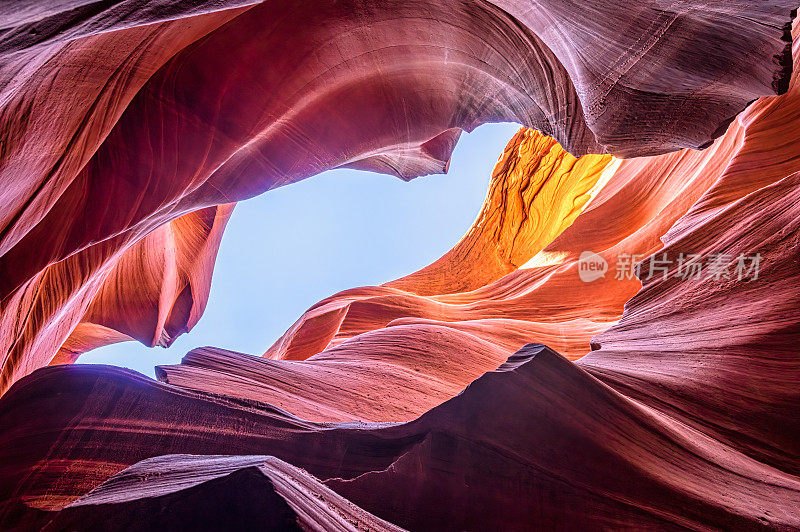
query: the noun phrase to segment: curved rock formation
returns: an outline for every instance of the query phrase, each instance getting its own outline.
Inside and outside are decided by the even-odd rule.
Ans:
[[[350,0],[305,9],[301,2],[194,2],[190,4],[118,2],[106,7],[67,1],[50,7],[31,4],[1,14],[5,29],[0,37],[3,211],[0,221],[0,296],[5,344],[0,388],[53,359],[55,349],[77,325],[117,258],[154,229],[193,211],[242,199],[337,166],[356,166],[407,177],[444,169],[459,131],[489,121],[513,120],[549,133],[575,154],[607,151],[628,156],[706,145],[751,99],[785,89],[790,69],[788,31],[793,5],[790,0],[774,0],[759,6],[719,2],[639,2],[635,9],[607,1],[577,11],[571,3],[552,1],[533,8],[513,2],[364,2]],[[68,358],[78,345],[96,345],[116,337],[112,330],[80,328],[81,339],[66,346]],[[148,345],[192,324],[190,320],[169,330],[147,323],[134,326]],[[57,273],[58,288],[41,290],[48,268],[71,262],[66,273]],[[140,313],[145,316],[171,314],[168,299]]]
[[[721,138],[703,152],[687,150],[661,156],[620,161],[590,155],[576,160],[534,132],[521,131],[509,144],[495,170],[484,210],[459,244],[431,266],[380,287],[367,287],[341,292],[313,306],[264,355],[270,358],[302,360],[373,329],[416,323],[434,324],[463,330],[504,347],[508,355],[533,338],[547,343],[573,359],[588,352],[589,339],[619,318],[624,304],[641,287],[637,278],[615,279],[616,255],[627,254],[642,259],[661,248],[660,238],[722,174],[731,158],[742,148],[744,133],[736,123]],[[603,278],[576,288],[579,256],[586,249],[602,255],[609,263],[609,273]]]
[[[302,467],[361,507],[411,529],[522,529],[535,522],[540,528],[591,526],[715,527],[800,526],[795,510],[800,501],[800,479],[764,464],[643,402],[633,401],[544,346],[530,344],[498,368],[474,381],[463,393],[407,424],[323,425],[304,422],[268,405],[185,391],[155,382],[129,371],[101,366],[59,366],[40,370],[20,382],[1,400],[0,425],[15,428],[0,435],[0,442],[14,454],[0,466],[4,484],[0,496],[5,501],[20,501],[18,508],[5,504],[5,523],[35,518],[18,510],[23,503],[40,511],[55,510],[103,482],[108,474],[136,461],[168,452],[217,453],[224,449],[247,455],[260,448]],[[32,408],[41,414],[34,423],[20,423]],[[157,431],[128,429],[133,426],[158,427]],[[44,436],[53,433],[61,435],[55,443]],[[12,444],[22,438],[29,443],[24,447]],[[79,414],[79,425],[70,423]]]
[[[116,475],[90,493],[54,514],[43,530],[87,529],[96,527],[133,530],[174,529],[217,530],[226,529],[295,530],[354,532],[359,530],[396,531],[400,529],[365,512],[321,484],[307,473],[276,458],[267,456],[226,456],[166,455],[137,463]]]
[[[532,528],[800,529],[800,453],[797,277],[800,252],[800,91],[788,48],[792,2],[659,1],[565,2],[334,2],[306,6],[290,0],[270,3],[212,2],[21,3],[13,13],[0,7],[0,195],[0,346],[4,351],[0,406],[0,524],[4,528],[112,526],[120,519],[154,527],[190,523],[211,527],[225,507],[245,523],[286,528],[528,529]],[[483,211],[460,243],[436,263],[387,285],[346,290],[311,307],[262,358],[211,348],[193,350],[180,365],[159,367],[158,382],[122,368],[60,364],[97,345],[128,339],[164,346],[196,323],[205,307],[215,255],[234,202],[334,167],[347,166],[391,173],[404,179],[444,169],[461,131],[497,120],[514,120],[554,137],[523,128],[498,160]],[[683,254],[715,258],[715,268],[698,277],[685,276],[674,261],[651,276],[654,261]],[[605,276],[581,281],[582,254],[607,264]],[[756,256],[760,269],[741,271],[742,260]]]

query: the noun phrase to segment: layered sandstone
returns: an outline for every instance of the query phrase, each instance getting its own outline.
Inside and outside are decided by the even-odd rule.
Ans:
[[[800,44],[789,47],[792,2],[564,2],[346,2],[211,2],[21,3],[0,9],[0,196],[0,347],[4,352],[0,404],[0,523],[3,528],[238,526],[283,529],[526,529],[535,528],[800,529],[800,448],[797,278],[800,253],[800,88],[790,60],[800,61]],[[156,381],[122,368],[68,364],[92,347],[126,339],[164,346],[196,324],[206,305],[216,251],[235,202],[331,168],[346,166],[390,173],[404,179],[444,170],[461,131],[502,119],[524,124],[499,158],[481,214],[459,243],[431,266],[381,286],[350,289],[310,308],[262,358],[210,347],[189,352],[180,365],[159,367]],[[652,260],[684,254],[728,258],[717,275],[682,277],[675,262],[649,276]],[[608,261],[606,276],[584,283],[577,273],[584,250]],[[733,267],[739,256],[759,256],[759,270],[742,276]],[[637,277],[620,276],[623,257],[643,260]]]

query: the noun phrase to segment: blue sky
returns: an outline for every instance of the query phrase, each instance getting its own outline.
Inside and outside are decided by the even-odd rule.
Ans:
[[[83,355],[78,362],[110,364],[127,367],[153,377],[155,365],[178,363],[185,353],[196,347],[210,345],[260,355],[310,306],[333,293],[352,287],[380,284],[412,272],[439,258],[461,238],[477,215],[485,197],[492,169],[502,149],[520,126],[512,124],[486,124],[470,134],[463,134],[454,152],[448,175],[423,176],[407,183],[390,176],[352,170],[332,170],[238,204],[224,233],[214,273],[209,302],[203,317],[192,331],[179,337],[170,348],[148,348],[137,342],[126,342],[103,347]]]

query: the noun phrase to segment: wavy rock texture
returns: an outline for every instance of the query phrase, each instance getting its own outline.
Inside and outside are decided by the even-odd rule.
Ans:
[[[226,456],[166,455],[137,463],[116,475],[100,486],[54,515],[52,521],[45,526],[45,530],[100,528],[123,528],[131,530],[151,530],[155,528],[232,529],[348,531],[353,532],[358,530],[397,531],[401,529],[364,512],[338,495],[305,472],[271,456]]]
[[[4,347],[1,388],[50,361],[73,329],[79,330],[57,361],[72,357],[81,346],[101,345],[124,334],[153,345],[192,325],[191,319],[165,327],[151,317],[173,314],[168,297],[140,312],[146,321],[123,329],[77,326],[121,256],[154,229],[191,212],[243,199],[337,166],[354,166],[408,177],[444,170],[459,132],[485,122],[511,120],[542,130],[575,154],[610,152],[629,156],[708,144],[751,99],[784,90],[790,69],[788,31],[793,3],[775,0],[760,6],[707,1],[665,5],[653,0],[630,7],[621,2],[596,2],[577,10],[571,2],[542,2],[536,6],[512,2],[364,2],[352,0],[308,8],[301,2],[150,2],[23,4],[3,8],[0,41],[1,142],[0,293]],[[91,316],[88,324],[121,319],[117,316]],[[192,293],[194,309],[203,307],[203,293]],[[49,276],[57,277],[57,287],[46,284]],[[185,313],[185,298],[174,312]]]
[[[800,88],[791,73],[790,2],[585,2],[484,2],[342,2],[318,4],[222,2],[19,3],[13,11],[0,6],[0,154],[0,289],[4,395],[0,400],[0,524],[5,528],[105,526],[122,517],[144,526],[167,526],[208,515],[198,526],[213,527],[216,504],[245,521],[274,527],[412,529],[800,528],[798,302],[800,191]],[[498,160],[483,211],[460,243],[431,266],[385,285],[347,290],[312,306],[262,358],[213,348],[195,349],[178,365],[158,368],[159,382],[119,367],[66,365],[91,347],[128,339],[164,346],[194,325],[204,309],[219,239],[235,202],[333,167],[348,166],[390,173],[405,179],[444,169],[461,130],[498,120],[513,120],[542,131],[520,130]],[[613,279],[621,253],[637,256],[686,253],[762,256],[759,277]],[[578,279],[579,254],[588,249],[609,261],[607,276],[586,284]]]
[[[110,472],[147,457],[167,453],[217,453],[224,449],[245,455],[261,448],[302,467],[361,507],[411,529],[511,528],[569,526],[748,527],[763,525],[800,526],[795,510],[800,501],[800,482],[796,477],[775,469],[643,403],[633,401],[544,346],[530,344],[495,371],[483,375],[460,394],[408,424],[323,425],[306,422],[264,404],[239,402],[162,385],[126,370],[96,366],[59,366],[37,371],[3,397],[2,426],[19,428],[4,432],[1,441],[13,452],[0,471],[8,481],[0,494],[7,501],[12,492],[27,505],[42,511],[55,509],[102,483]],[[6,521],[25,519],[36,522],[37,516],[6,506]],[[32,407],[41,413],[34,428],[19,423]],[[128,429],[132,426],[158,427],[157,431]],[[55,444],[44,435],[52,433],[62,435]],[[10,445],[23,436],[27,446]],[[79,414],[79,425],[70,423]]]

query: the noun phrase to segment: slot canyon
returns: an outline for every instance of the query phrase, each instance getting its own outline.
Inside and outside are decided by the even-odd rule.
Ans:
[[[12,0],[0,8],[0,530],[59,530],[800,530],[800,67],[800,29],[794,0],[416,0],[107,0]],[[178,364],[158,364],[153,378],[119,366],[81,363],[84,352],[126,340],[163,348],[193,329],[207,308],[217,253],[237,203],[339,167],[388,174],[405,181],[446,172],[461,134],[500,121],[520,125],[496,161],[480,213],[457,244],[426,267],[380,285],[348,288],[313,304],[264,353],[243,353],[212,346],[191,349]]]

